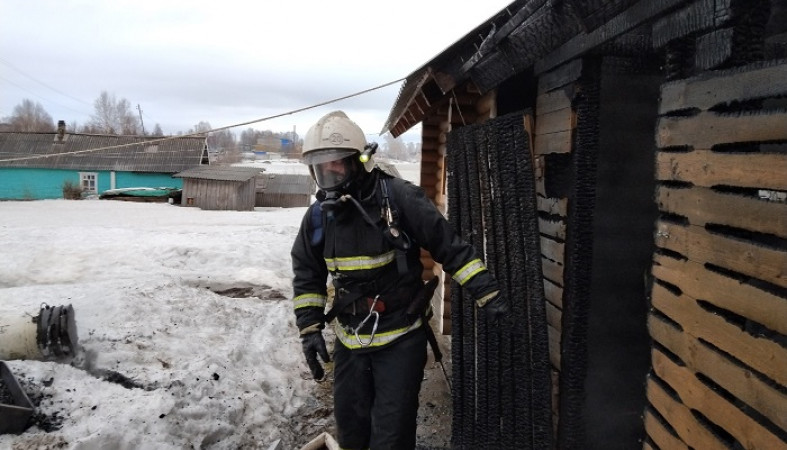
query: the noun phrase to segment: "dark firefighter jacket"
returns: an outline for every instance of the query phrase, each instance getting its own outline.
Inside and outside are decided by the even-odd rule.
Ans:
[[[326,281],[330,273],[335,290],[335,305],[346,295],[356,300],[337,313],[336,337],[349,349],[378,348],[423,325],[421,315],[407,315],[407,308],[423,285],[420,247],[430,252],[434,260],[476,299],[488,298],[498,292],[497,284],[471,245],[461,239],[448,222],[418,186],[375,169],[369,176],[366,192],[359,195],[359,202],[376,226],[369,225],[355,205],[348,201],[330,217],[322,211],[322,239],[314,243],[315,230],[312,209],[318,207],[318,203],[312,204],[305,214],[291,252],[294,275],[294,305],[298,330],[320,328],[324,326],[327,297]],[[398,252],[382,232],[387,225],[381,214],[382,195],[381,178],[385,180],[393,208],[397,212],[399,228],[403,229],[412,242],[406,254],[406,272],[397,257]],[[361,328],[356,328],[369,314],[371,300],[378,296],[379,323],[374,331],[374,319],[370,318]]]

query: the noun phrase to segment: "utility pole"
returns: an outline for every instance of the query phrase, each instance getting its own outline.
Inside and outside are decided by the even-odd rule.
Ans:
[[[143,137],[145,135],[144,122],[142,118],[142,111],[140,106],[138,103],[137,107],[139,114],[140,121],[142,128],[142,133]]]

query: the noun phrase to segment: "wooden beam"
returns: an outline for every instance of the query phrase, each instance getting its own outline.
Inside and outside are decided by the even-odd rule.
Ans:
[[[738,406],[729,402],[720,394],[703,383],[686,367],[680,366],[671,360],[661,352],[653,350],[653,371],[674,389],[686,408],[697,411],[729,433],[745,448],[754,449],[766,449],[783,448],[784,442],[741,410]],[[727,446],[716,447],[717,441],[713,440],[699,445],[691,445],[695,448],[723,448]]]
[[[741,366],[687,333],[683,333],[668,322],[654,315],[650,315],[648,319],[648,327],[652,338],[681,359],[692,371],[701,373],[711,379],[727,391],[767,418],[782,429],[787,429],[787,414],[782,413],[783,406],[787,404],[787,396],[758,377],[751,376],[748,368]]]
[[[648,401],[661,416],[666,418],[681,440],[693,448],[707,448],[720,449],[726,447],[713,433],[700,423],[688,407],[687,407],[653,380],[649,378],[646,389]]]
[[[720,193],[707,188],[695,187],[688,189],[678,189],[665,186],[658,186],[656,195],[656,199],[660,210],[688,218],[690,224],[702,226],[709,224],[724,225],[766,234],[771,234],[787,239],[787,204],[778,202],[771,202],[757,198],[725,193]],[[787,172],[782,172],[783,178]]]
[[[699,32],[720,26],[733,16],[731,2],[721,2],[717,0],[698,0],[689,3],[684,7],[654,22],[652,29],[653,43],[654,48],[660,48],[674,40],[689,36]]]
[[[721,185],[787,191],[787,156],[782,153],[723,153],[706,150],[696,150],[692,152],[657,152],[656,159],[656,179],[670,181],[682,181],[689,182],[697,186],[711,187]]]
[[[571,103],[572,99],[566,89],[558,89],[538,95],[536,102],[536,114],[540,116],[547,113],[571,107]]]
[[[759,279],[783,287],[787,287],[787,272],[784,264],[787,254],[785,250],[756,245],[736,238],[718,234],[713,234],[698,226],[683,226],[659,220],[656,225],[655,245],[679,253],[700,264],[708,263]]]
[[[660,15],[665,13],[678,6],[685,4],[685,0],[641,0],[605,24],[590,33],[582,33],[561,46],[536,63],[534,69],[535,74],[541,74],[565,62],[576,58],[596,47],[625,33]]]
[[[717,307],[753,321],[787,336],[787,302],[782,298],[771,293],[708,269],[701,264],[693,261],[673,258],[656,254],[652,268],[653,276],[670,284],[677,286],[688,296],[695,298],[700,298]]]
[[[663,115],[671,112],[695,108],[706,111],[717,105],[737,101],[744,102],[748,100],[771,97],[777,97],[787,94],[787,63],[780,61],[776,63],[758,63],[743,67],[710,73],[705,73],[696,77],[667,83],[661,86],[661,100],[659,104],[659,114]]]
[[[682,327],[683,331],[695,338],[703,340],[740,361],[743,364],[761,373],[782,386],[787,385],[787,371],[782,369],[787,366],[787,350],[776,342],[764,337],[757,337],[743,330],[735,324],[726,321],[722,316],[701,307],[697,300],[683,294],[676,294],[664,287],[659,283],[654,283],[652,291],[652,303],[654,308]]]
[[[551,71],[540,76],[538,82],[538,94],[544,94],[556,89],[566,86],[575,81],[581,76],[582,72],[583,63],[581,59],[575,59]],[[538,115],[541,112],[536,111]]]
[[[711,112],[703,112],[691,117],[663,117],[658,121],[657,138],[657,145],[659,148],[689,146],[696,149],[710,149],[715,145],[732,143],[777,141],[787,139],[787,112],[780,111],[769,113],[742,114],[737,116],[716,114]]]

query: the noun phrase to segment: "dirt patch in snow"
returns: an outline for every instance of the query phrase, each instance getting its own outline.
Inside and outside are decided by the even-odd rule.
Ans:
[[[446,450],[450,448],[452,413],[451,392],[440,364],[436,363],[431,348],[428,349],[428,359],[421,388],[417,435],[417,450]],[[304,408],[304,414],[297,418],[298,425],[294,427],[300,431],[296,435],[300,436],[295,448],[300,448],[323,432],[336,436],[335,422],[333,417],[332,372],[332,362],[325,367],[328,374],[324,382],[314,384],[314,403]],[[450,347],[450,336],[436,335],[443,357],[443,365],[449,378],[451,374]],[[326,334],[326,342],[332,341]]]

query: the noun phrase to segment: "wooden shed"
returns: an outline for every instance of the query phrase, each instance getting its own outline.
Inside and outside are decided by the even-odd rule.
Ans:
[[[256,206],[261,207],[301,207],[310,205],[313,200],[313,196],[316,191],[316,183],[309,174],[287,174],[265,173],[257,178]]]
[[[479,247],[513,305],[511,329],[488,329],[458,286],[447,284],[441,311],[442,330],[452,334],[453,387],[453,443],[455,448],[787,448],[787,173],[787,0],[523,0],[514,2],[408,76],[383,130],[398,136],[417,124],[422,126],[421,185],[461,233]],[[426,277],[441,271],[425,253]]]
[[[256,186],[256,177],[262,173],[263,169],[244,167],[216,166],[203,166],[178,173],[172,176],[183,180],[182,206],[196,206],[205,210],[224,210],[253,211],[255,206]]]

